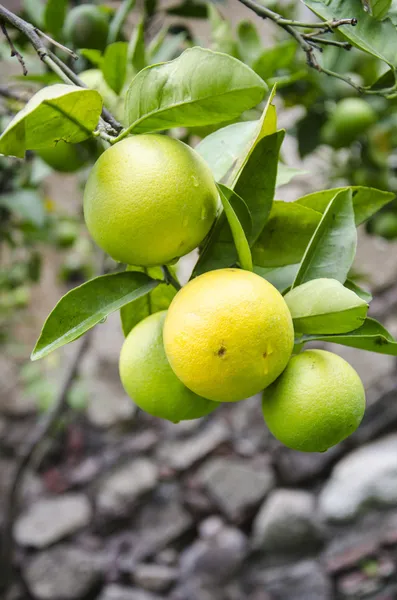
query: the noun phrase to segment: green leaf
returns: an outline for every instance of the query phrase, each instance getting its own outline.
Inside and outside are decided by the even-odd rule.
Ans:
[[[375,19],[382,20],[386,18],[388,12],[392,5],[392,0],[362,0],[363,5],[365,10],[371,14]]]
[[[170,61],[180,54],[184,43],[186,40],[186,32],[184,31],[175,35],[167,35],[168,31],[168,27],[159,32],[158,37],[153,40],[151,44],[149,44],[148,53],[149,58],[148,63],[151,65]]]
[[[47,1],[44,13],[44,22],[45,30],[57,37],[60,33],[62,29],[66,14],[68,5],[68,0],[47,0]]]
[[[237,50],[230,21],[224,18],[220,12],[212,2],[209,2],[207,6],[208,8],[208,18],[211,30],[211,38],[213,50],[231,55],[232,56],[236,56]]]
[[[285,293],[291,286],[294,280],[299,269],[299,263],[276,268],[265,268],[254,265],[254,272],[262,277],[268,281],[278,289],[281,293]]]
[[[294,203],[274,201],[269,218],[258,239],[252,249],[253,260],[255,265],[263,267],[278,267],[300,262],[315,231],[321,220],[321,214],[310,208]]]
[[[75,340],[104,319],[110,314],[132,301],[143,296],[155,288],[159,282],[150,278],[145,273],[123,272],[97,277],[70,291],[60,300],[48,317],[43,327],[42,331],[31,356],[32,360],[40,359],[56,349]]]
[[[44,28],[44,20],[45,6],[41,0],[23,0],[23,9],[27,16],[29,21],[33,24],[42,29]]]
[[[360,0],[304,0],[304,4],[310,8],[314,13],[324,20],[342,19],[356,17],[358,22],[356,26],[343,26],[338,29],[339,34],[345,38],[353,45],[365,52],[373,56],[382,60],[391,66],[397,67],[397,55],[395,50],[397,46],[397,33],[396,29],[390,20],[380,21],[373,18],[369,13],[365,11]]]
[[[373,298],[371,293],[357,285],[353,280],[347,279],[344,285],[348,289],[352,291],[368,304],[372,301]]]
[[[129,14],[135,6],[136,0],[124,0],[120,5],[113,17],[110,24],[109,29],[107,41],[107,45],[110,45],[116,42],[121,32],[124,23]]]
[[[19,190],[0,195],[0,205],[15,213],[24,221],[31,224],[36,227],[40,228],[44,226],[46,216],[42,198],[37,190],[19,189]]]
[[[169,305],[176,294],[175,288],[171,285],[159,283],[152,291],[123,306],[120,311],[120,315],[122,324],[123,332],[125,336],[142,320],[153,313],[168,309]],[[153,267],[146,269],[139,267],[133,267],[129,266],[126,271],[135,271],[144,272],[151,277],[157,279],[163,279],[161,267]]]
[[[313,193],[302,197],[295,202],[323,213],[326,209],[331,199],[340,191],[348,189],[352,190],[353,205],[355,216],[355,222],[357,226],[364,222],[384,206],[393,200],[395,196],[394,193],[366,187],[356,186],[351,186],[348,188],[336,188]]]
[[[133,79],[126,96],[126,117],[129,126],[125,135],[130,132],[139,133],[150,131],[157,131],[180,126],[190,127],[213,124],[237,117],[244,111],[256,105],[261,101],[266,90],[264,82],[248,67],[239,61],[227,55],[196,47],[184,51],[178,58],[171,62],[150,66],[144,69]]]
[[[366,318],[368,309],[368,304],[353,292],[345,287],[338,280],[323,278],[309,281],[292,289],[284,297],[292,316],[295,330],[302,334],[338,334],[353,331],[362,325]]]
[[[136,72],[138,72],[143,69],[146,65],[145,39],[144,36],[144,21],[145,20],[141,19],[134,29],[131,39],[129,43],[128,52],[128,64],[131,64]]]
[[[249,21],[241,21],[238,26],[237,31],[238,40],[237,42],[239,55],[244,62],[252,66],[258,58],[263,53],[263,45],[255,25]]]
[[[303,256],[300,267],[292,287],[300,285],[310,280],[324,277],[334,279],[344,283],[355,256],[357,241],[357,233],[355,225],[351,189],[339,191],[330,202]]]
[[[252,233],[249,240],[251,244],[255,242],[262,230],[270,213],[274,197],[280,148],[285,135],[285,131],[279,131],[261,139],[254,148],[244,168],[240,174],[234,189],[239,194],[244,196],[247,205],[252,217],[253,223]]]
[[[292,40],[293,41],[286,41],[271,48],[265,49],[257,59],[253,65],[253,69],[265,80],[267,80],[274,76],[279,70],[288,68],[294,59],[297,47],[296,42]]]
[[[397,356],[397,342],[393,337],[382,325],[372,318],[367,318],[362,326],[354,331],[345,334],[327,335],[304,335],[295,340],[297,344],[315,341],[322,341],[335,343],[363,350],[375,352],[388,355]]]
[[[237,215],[227,197],[230,193],[237,196],[234,192],[222,184],[218,184],[218,189],[225,214],[230,227],[234,242],[237,252],[238,258],[241,268],[249,271],[253,270],[251,251],[243,228],[239,220]]]
[[[14,118],[0,137],[0,153],[23,158],[27,149],[35,150],[53,146],[60,140],[70,143],[77,143],[89,138],[96,127],[102,110],[102,98],[97,91],[61,84],[57,84],[42,89],[33,96],[26,105]]]
[[[101,66],[102,72],[106,82],[117,95],[119,95],[124,85],[126,77],[127,67],[128,43],[124,42],[116,42],[106,47]]]
[[[102,58],[102,53],[100,50],[94,49],[79,49],[79,54],[85,58],[95,66],[100,68],[102,64],[103,56]]]
[[[304,175],[308,174],[308,171],[300,169],[287,166],[283,163],[279,162],[278,167],[276,185],[277,188],[287,184],[293,179],[297,176]]]
[[[207,16],[207,4],[190,0],[185,0],[179,4],[175,5],[171,7],[166,10],[167,14],[187,18],[192,18],[205,19]]]
[[[323,107],[319,108],[317,106],[313,107],[309,107],[306,115],[296,123],[298,145],[299,153],[302,158],[314,151],[321,143],[321,134],[322,128],[326,121],[327,117]]]
[[[219,216],[210,234],[207,239],[194,270],[193,277],[208,271],[220,268],[228,267],[236,263],[238,256],[230,225],[226,217],[225,210]],[[243,199],[232,190],[222,184],[221,189],[242,227],[245,237],[249,239],[252,229],[252,219],[247,206]]]

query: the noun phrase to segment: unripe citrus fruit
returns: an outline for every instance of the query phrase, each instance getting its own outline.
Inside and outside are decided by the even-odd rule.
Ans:
[[[170,306],[164,326],[164,339],[166,354],[175,373],[187,387],[203,397],[219,402],[238,401],[257,393],[274,381],[286,366],[292,352],[294,335],[291,316],[282,295],[268,282],[254,273],[237,269],[223,269],[206,273],[191,281],[177,293]]]
[[[45,148],[37,151],[38,156],[51,167],[55,170],[61,172],[75,172],[84,166],[88,162],[89,155],[86,149],[80,144],[71,144],[60,140],[55,147]]]
[[[262,408],[265,420],[270,430],[277,439],[292,449],[309,452],[322,452],[346,438],[356,430],[363,418],[365,407],[365,389],[356,371],[341,357],[328,351],[318,350],[307,350],[293,357],[280,377],[264,391]]]
[[[120,374],[123,385],[127,393],[139,407],[152,415],[176,422],[202,417],[213,411],[219,405],[215,403],[200,397],[188,389],[184,385],[176,376],[170,366],[165,353],[163,343],[163,327],[166,311],[162,311],[151,315],[143,320],[131,330],[122,347],[120,358]]]
[[[161,135],[146,134],[127,138],[106,150],[95,164],[88,179],[84,196],[84,211],[87,227],[97,244],[117,261],[139,266],[152,266],[166,264],[186,254],[198,246],[208,233],[216,216],[218,204],[218,194],[211,171],[202,158],[191,148],[178,140]]]
[[[349,145],[361,135],[376,121],[377,117],[376,113],[372,107],[364,100],[360,98],[347,98],[340,101],[336,106],[331,117],[324,127],[323,132],[323,140],[336,148],[338,148]]]
[[[64,35],[68,42],[72,43],[74,47],[81,48],[87,48],[103,50],[106,45],[109,28],[108,20],[105,14],[96,6],[89,4],[83,4],[74,8],[68,13],[64,26]]]
[[[392,240],[397,238],[397,214],[390,212],[386,212],[380,214],[375,217],[372,230],[375,234],[380,236],[388,240]]]

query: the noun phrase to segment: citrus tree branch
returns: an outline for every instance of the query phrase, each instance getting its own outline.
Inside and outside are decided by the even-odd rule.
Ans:
[[[6,498],[4,515],[1,550],[1,562],[2,568],[0,586],[0,590],[6,591],[13,579],[14,542],[13,533],[14,524],[18,513],[19,500],[21,487],[24,481],[25,474],[37,449],[51,432],[56,423],[66,410],[69,391],[78,374],[82,359],[88,348],[90,336],[88,333],[78,347],[55,402],[51,411],[43,416],[31,433],[20,453],[12,481]]]
[[[38,29],[0,4],[0,21],[2,29],[6,36],[13,56],[17,56],[18,59],[24,67],[24,75],[26,69],[24,65],[23,58],[16,50],[11,40],[5,27],[5,23],[11,25],[27,37],[41,60],[66,83],[76,85],[85,88],[87,87],[67,65],[47,48],[43,42],[43,38],[51,44],[60,48],[75,58],[77,58],[76,54],[64,46],[60,44]],[[117,134],[124,128],[105,107],[102,112],[102,117]]]

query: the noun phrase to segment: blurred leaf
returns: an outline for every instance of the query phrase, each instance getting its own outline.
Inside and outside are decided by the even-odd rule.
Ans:
[[[167,35],[168,28],[165,31],[165,36],[158,39],[153,40],[153,44],[149,45],[148,53],[150,58],[149,63],[152,64],[167,62],[175,58],[180,52],[186,39],[186,32],[182,32],[175,35]]]
[[[290,167],[280,162],[279,161],[278,168],[276,184],[276,187],[280,187],[289,183],[294,177],[308,174],[308,172],[304,170],[296,168]]]
[[[365,221],[394,199],[395,195],[394,193],[366,187],[356,186],[341,188],[336,188],[313,193],[302,197],[295,202],[317,211],[323,213],[327,207],[331,199],[339,192],[346,189],[352,190],[353,205],[355,216],[355,221],[357,226]]]
[[[296,123],[299,154],[302,158],[313,152],[321,143],[321,131],[323,126],[327,120],[327,118],[324,110],[320,110],[316,107],[312,108],[309,108],[305,116]]]
[[[132,64],[136,73],[143,69],[146,65],[145,37],[144,36],[144,22],[142,18],[135,28],[131,37],[128,48],[128,64]]]
[[[232,235],[241,268],[249,271],[253,270],[251,251],[243,228],[239,220],[238,216],[234,210],[231,202],[229,202],[229,197],[235,196],[241,201],[237,194],[222,184],[218,184],[218,188],[222,204]]]
[[[236,43],[234,39],[232,28],[230,22],[222,16],[222,15],[212,2],[207,3],[208,11],[208,17],[211,30],[211,39],[212,43],[211,46],[213,50],[231,55],[232,56],[236,56],[237,52]]]
[[[397,356],[397,342],[393,337],[382,325],[372,318],[367,318],[361,327],[349,333],[329,335],[302,335],[294,342],[299,344],[314,341],[322,341],[335,343],[363,350],[375,352],[388,355]]]
[[[365,10],[371,14],[375,19],[382,20],[387,17],[387,14],[392,4],[392,0],[362,0],[363,5]]]
[[[321,220],[321,213],[295,203],[274,201],[269,218],[252,249],[253,260],[255,265],[263,267],[279,267],[300,262],[315,231]]]
[[[27,16],[29,21],[33,24],[40,28],[44,28],[44,20],[45,6],[41,0],[23,0],[23,9]]]
[[[277,71],[288,68],[294,59],[297,46],[295,41],[286,41],[268,49],[263,50],[261,54],[257,59],[253,65],[253,69],[265,80],[269,79],[275,75]]]
[[[238,40],[237,42],[239,55],[244,62],[252,66],[259,57],[263,51],[263,45],[255,25],[249,21],[241,21],[238,26],[237,31]]]
[[[346,189],[337,193],[330,202],[322,217],[322,218],[307,247],[298,272],[292,287],[295,287],[313,279],[317,279],[322,277],[334,279],[344,283],[354,259],[357,245],[357,233],[354,221],[354,216],[352,200],[352,193],[350,189]]]
[[[193,276],[218,268],[229,267],[236,263],[238,259],[238,255],[229,222],[224,211],[219,216],[209,235],[203,248],[198,262],[195,267]],[[241,226],[245,237],[249,239],[252,229],[252,219],[248,208],[244,200],[233,191],[225,186],[221,186],[222,192],[231,206],[232,210]]]
[[[103,58],[101,51],[96,49],[79,49],[79,54],[91,62],[94,66],[99,67],[101,67],[102,62]]]
[[[48,317],[43,327],[42,331],[31,356],[32,360],[40,359],[56,349],[75,340],[108,316],[126,304],[148,293],[158,285],[158,281],[152,279],[143,273],[133,272],[124,272],[96,277],[67,293],[58,303]]]
[[[115,93],[119,95],[124,85],[126,77],[127,67],[128,43],[124,42],[116,42],[106,47],[101,66],[102,72],[106,82]]]
[[[373,298],[371,293],[357,285],[353,280],[347,279],[345,283],[345,287],[352,291],[356,294],[362,299],[369,304],[372,300]]]
[[[62,30],[68,6],[68,0],[47,0],[45,8],[44,17],[44,24],[45,30],[54,35],[54,37],[59,36]]]
[[[120,315],[122,324],[123,332],[126,337],[131,330],[143,319],[152,314],[167,309],[176,293],[175,288],[171,285],[159,283],[154,289],[147,294],[123,306],[120,311]],[[146,269],[139,267],[128,266],[126,271],[137,271],[144,272],[151,277],[159,280],[163,278],[161,267],[153,267]]]
[[[6,207],[6,208],[20,217],[24,221],[31,224],[36,227],[40,228],[44,226],[46,215],[42,199],[40,193],[36,190],[20,189],[12,192],[0,195],[0,206]]]
[[[339,334],[353,331],[362,325],[366,318],[368,309],[368,304],[353,292],[345,287],[338,281],[333,279],[319,278],[307,282],[294,288],[284,296],[292,317],[295,331],[301,334]]]
[[[190,0],[185,0],[179,4],[174,5],[167,9],[166,11],[169,15],[178,16],[186,18],[193,18],[206,19],[207,15],[207,4]]]
[[[294,280],[299,269],[300,264],[293,264],[275,268],[264,268],[254,265],[254,272],[262,277],[268,281],[278,289],[282,293],[283,293],[290,288]]]
[[[122,30],[123,25],[128,15],[132,10],[135,6],[136,0],[124,0],[119,6],[110,23],[107,41],[107,45],[111,45],[117,41]]]
[[[230,56],[195,47],[184,51],[177,59],[168,63],[153,65],[142,70],[133,80],[128,90],[126,100],[126,115],[129,126],[127,132],[141,133],[147,131],[157,131],[179,126],[186,127],[216,123],[239,116],[243,111],[259,103],[263,97],[266,87],[260,78],[248,67]]]
[[[397,46],[397,33],[396,29],[390,20],[378,21],[365,11],[360,0],[303,0],[306,5],[323,20],[342,19],[356,17],[358,22],[356,26],[344,26],[338,29],[338,33],[359,49],[382,60],[391,66],[397,67],[397,55],[395,50]]]
[[[396,73],[394,69],[388,69],[383,73],[372,83],[371,88],[373,90],[383,89],[394,86],[396,82]]]
[[[32,97],[26,105],[14,118],[0,137],[0,153],[23,158],[27,149],[40,149],[55,145],[60,140],[71,143],[76,143],[89,138],[96,127],[102,110],[102,98],[98,92],[69,85],[57,84],[42,89]]]

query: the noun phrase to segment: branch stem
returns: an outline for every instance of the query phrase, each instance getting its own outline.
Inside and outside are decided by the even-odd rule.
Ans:
[[[168,266],[164,265],[163,264],[162,269],[164,277],[164,282],[171,285],[178,291],[182,288],[181,284],[179,282],[172,274]]]

